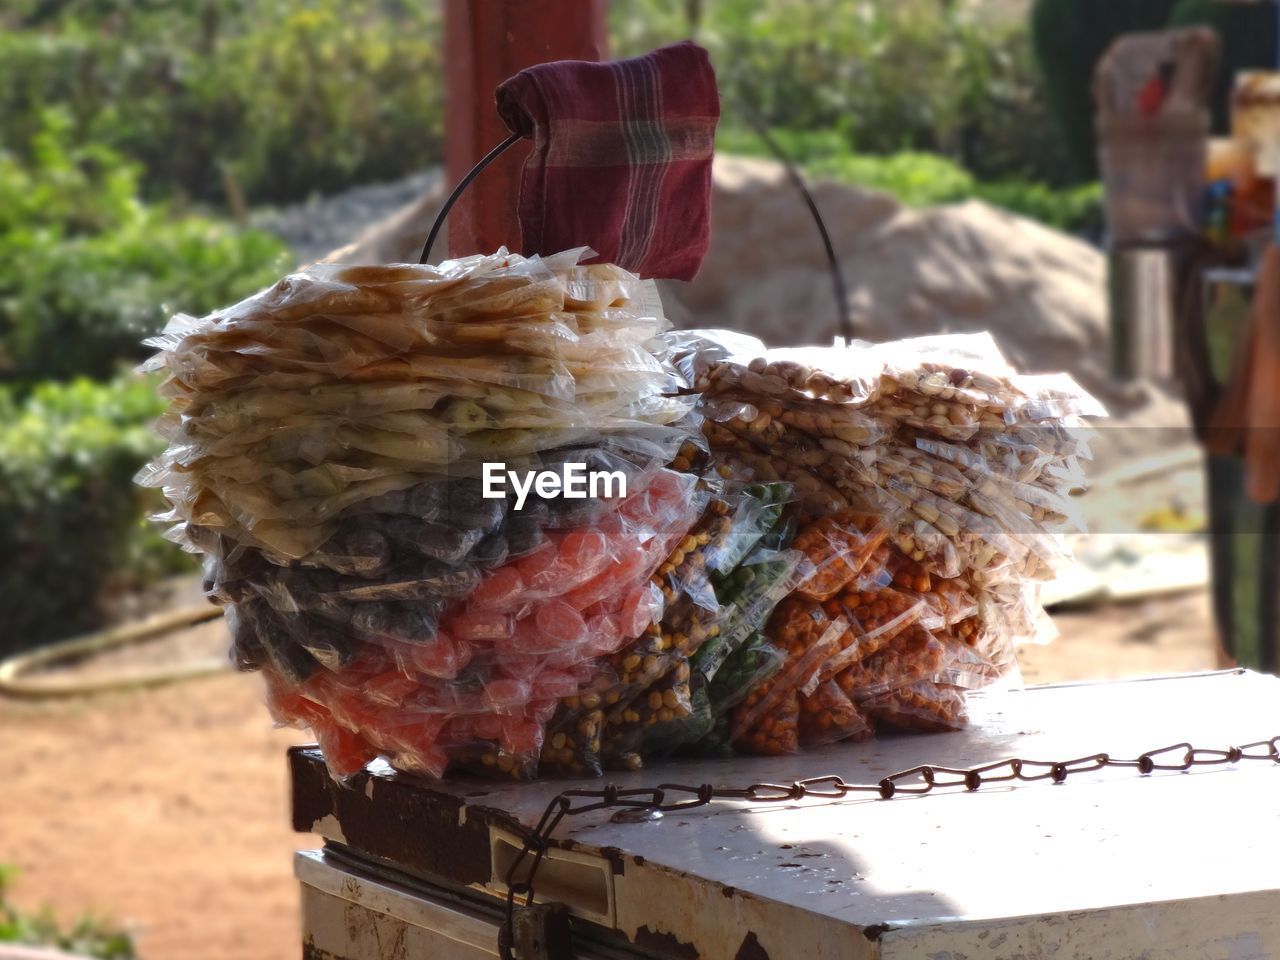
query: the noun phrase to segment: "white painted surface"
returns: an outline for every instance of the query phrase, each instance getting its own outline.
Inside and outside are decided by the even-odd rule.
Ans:
[[[1254,762],[1142,777],[1129,768],[1074,775],[1062,786],[1043,783],[987,786],[975,793],[951,791],[922,798],[819,800],[771,805],[728,802],[639,824],[612,824],[603,812],[567,820],[556,835],[593,847],[613,847],[644,858],[646,868],[688,874],[863,928],[884,923],[896,928],[1105,910],[1121,906],[1265,892],[1280,915],[1280,764]],[[852,782],[874,782],[891,772],[928,762],[960,768],[1013,756],[1060,761],[1102,751],[1124,758],[1186,739],[1201,747],[1224,747],[1280,733],[1280,680],[1239,673],[1116,683],[1043,687],[970,698],[974,725],[964,733],[890,738],[780,758],[676,763],[607,778],[621,786],[653,785],[665,781],[738,785],[837,773]],[[456,785],[458,794],[489,791],[466,802],[501,808],[532,824],[565,782],[479,787],[473,782]]]
[[[606,811],[565,820],[555,836],[590,858],[608,847],[623,852],[622,872],[614,877],[616,926],[634,940],[641,928],[694,945],[706,960],[736,960],[745,935],[753,934],[770,960],[975,960],[1031,960],[1042,957],[1244,960],[1280,959],[1280,763],[1254,762],[1142,777],[1129,768],[1072,775],[1067,782],[984,786],[979,792],[948,791],[925,797],[762,804],[725,802],[643,823],[613,824]],[[781,758],[674,763],[596,781],[498,785],[469,780],[429,787],[458,794],[468,806],[502,809],[529,825],[537,821],[549,800],[566,788],[708,782],[737,786],[838,773],[850,782],[875,782],[887,774],[924,763],[964,768],[1013,756],[1038,760],[1068,760],[1100,752],[1126,758],[1187,739],[1198,747],[1224,748],[1280,734],[1280,679],[1235,672],[1115,683],[1043,687],[970,697],[972,728],[957,734],[894,737]],[[369,909],[391,910],[408,922],[433,922],[371,896]]]

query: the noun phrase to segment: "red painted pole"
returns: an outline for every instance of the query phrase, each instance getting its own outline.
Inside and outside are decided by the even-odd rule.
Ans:
[[[502,81],[526,67],[555,60],[570,59],[599,61],[606,56],[605,0],[444,0],[445,15],[446,133],[446,175],[449,186],[456,184],[484,154],[509,134],[494,108],[493,91]],[[502,245],[519,252],[520,240],[516,213],[520,171],[529,150],[528,142],[519,143],[491,165],[468,188],[449,215],[448,244],[450,257],[490,252]]]

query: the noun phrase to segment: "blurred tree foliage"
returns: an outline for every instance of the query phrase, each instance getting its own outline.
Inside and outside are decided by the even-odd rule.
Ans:
[[[9,900],[9,889],[18,870],[0,862],[0,943],[53,948],[78,956],[93,957],[99,960],[135,960],[136,952],[131,937],[116,926],[90,914],[82,915],[67,927],[59,924],[51,909],[44,909],[34,913],[20,909]]]
[[[0,655],[95,626],[104,589],[134,586],[152,576],[189,566],[189,559],[145,520],[146,507],[160,507],[159,497],[132,484],[134,473],[164,445],[149,425],[164,407],[152,381],[128,378],[102,384],[80,379],[66,383],[46,382],[27,394],[0,387],[0,624]]]
[[[160,329],[169,313],[179,310],[200,314],[240,298],[274,281],[290,264],[285,248],[276,238],[254,231],[239,231],[228,223],[190,215],[172,217],[164,206],[142,203],[137,196],[137,169],[103,145],[76,147],[70,143],[73,123],[62,111],[47,111],[24,159],[0,150],[0,380],[28,382],[40,379],[111,375],[121,361],[137,360],[146,353],[139,341]]]
[[[1101,186],[1096,183],[1059,189],[1036,181],[1013,177],[983,181],[953,161],[935,154],[907,151],[884,155],[870,155],[853,152],[841,135],[833,131],[805,131],[782,129],[769,131],[786,155],[804,168],[810,176],[837,180],[888,193],[910,206],[926,206],[977,198],[1062,230],[1093,237],[1101,234],[1103,217]],[[725,152],[771,157],[755,133],[727,126],[718,133],[717,147]]]
[[[250,200],[283,202],[360,183],[395,178],[438,159],[442,138],[440,29],[437,5],[414,0],[11,0],[0,14],[0,144],[21,153],[32,140],[48,107],[62,107],[72,119],[74,142],[104,144],[143,165],[147,196],[181,194],[201,200],[223,200],[229,177]]]
[[[977,14],[971,5],[937,0],[728,0],[680,3],[663,0],[620,0],[609,7],[616,54],[629,55],[691,35],[710,50],[725,99],[724,123],[734,125],[734,103],[744,103],[771,126],[838,130],[859,154],[923,151],[946,155],[981,178],[1019,176],[1052,180],[1062,172],[1048,121],[1043,88],[1034,65],[1025,22]]]

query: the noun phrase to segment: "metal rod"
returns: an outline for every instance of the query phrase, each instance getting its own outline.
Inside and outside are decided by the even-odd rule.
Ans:
[[[733,106],[743,117],[747,124],[784,167],[790,180],[801,195],[819,231],[831,273],[837,315],[836,332],[848,346],[853,338],[853,325],[847,309],[847,288],[843,274],[825,223],[803,178],[790,158],[770,134],[762,122],[745,105],[738,103]],[[436,215],[420,256],[419,263],[427,262],[436,239],[451,209],[470,183],[491,163],[522,137],[518,134],[512,134],[488,152],[457,184]]]
[[[462,179],[455,187],[438,212],[428,235],[418,262],[422,264],[427,263],[434,243],[451,209],[464,191],[480,172],[523,137],[514,133],[489,151]]]
[[[844,340],[847,347],[853,339],[853,326],[846,304],[847,290],[843,274],[825,223],[802,176],[791,160],[769,133],[766,127],[752,111],[743,104],[735,102],[734,107],[741,114],[753,131],[783,165],[790,179],[801,194],[819,230],[829,264],[836,302],[837,318],[837,332]]]

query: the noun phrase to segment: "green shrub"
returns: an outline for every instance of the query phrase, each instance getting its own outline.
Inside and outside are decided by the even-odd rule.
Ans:
[[[851,152],[843,136],[833,131],[812,132],[782,129],[769,132],[780,148],[812,177],[833,179],[889,193],[907,205],[918,207],[977,198],[1063,230],[1093,235],[1102,228],[1102,190],[1097,183],[1068,188],[1056,188],[1037,182],[1021,179],[982,181],[953,161],[935,154],[904,152],[883,156],[864,155]],[[717,148],[727,152],[759,156],[772,156],[753,131],[726,125],[717,134]]]
[[[0,863],[0,944],[8,943],[40,947],[50,947],[80,955],[98,958],[102,960],[134,960],[136,953],[131,939],[127,934],[92,916],[84,916],[75,921],[69,929],[63,929],[48,910],[32,914],[20,911],[7,900],[7,891],[16,871]]]
[[[164,208],[141,203],[136,196],[136,170],[105,147],[70,148],[71,124],[65,114],[50,112],[34,140],[30,164],[0,152],[0,378],[23,381],[84,375],[101,378],[111,375],[121,360],[135,360],[142,356],[141,338],[156,331],[173,310],[202,314],[271,283],[289,265],[286,251],[276,239],[259,232],[235,230],[231,225],[196,216],[172,218]]]
[[[164,445],[149,425],[164,408],[153,381],[130,377],[103,384],[81,379],[66,383],[43,383],[21,398],[11,389],[0,390],[0,620],[7,627],[0,637],[0,653],[62,636],[96,625],[104,588],[132,586],[157,575],[191,567],[179,548],[161,539],[144,518],[147,509],[162,506],[157,496],[131,483],[136,471]]]
[[[981,16],[970,5],[929,0],[724,0],[679,5],[659,0],[634,1],[611,5],[616,52],[631,54],[690,35],[709,48],[724,98],[724,121],[734,124],[736,105],[745,102],[770,126],[841,131],[848,145],[867,155],[919,150],[947,155],[984,177],[1019,175],[1041,179],[1056,175],[1057,165],[1025,23]],[[702,11],[692,22],[675,11],[690,8]]]
[[[20,150],[40,128],[42,113],[54,106],[72,118],[76,143],[101,143],[143,164],[147,196],[169,196],[176,190],[201,200],[224,200],[227,176],[253,201],[283,202],[364,182],[395,178],[433,163],[440,156],[442,140],[441,55],[438,9],[416,0],[200,0],[161,3],[126,0],[27,2],[9,15],[11,30],[0,29],[0,144]]]
[[[1101,236],[1105,226],[1102,186],[1097,181],[1069,187],[1051,187],[1046,184],[1026,181],[1011,180],[975,183],[972,196],[1060,230],[1094,238]]]

